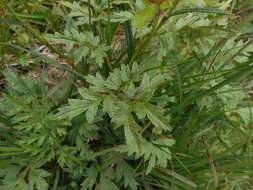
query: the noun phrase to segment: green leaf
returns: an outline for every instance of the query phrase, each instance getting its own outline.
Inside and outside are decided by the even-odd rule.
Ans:
[[[67,118],[72,119],[77,116],[85,112],[86,112],[86,118],[89,123],[92,123],[94,120],[98,110],[100,104],[102,100],[100,96],[98,94],[90,92],[88,89],[84,88],[83,88],[78,89],[78,90],[83,99],[69,99],[69,105],[64,107],[60,108],[58,114],[57,112],[56,117],[58,120]]]
[[[43,178],[50,176],[51,174],[45,170],[39,169],[31,169],[29,173],[29,185],[30,187],[34,187],[34,185],[36,186],[38,190],[47,190],[49,186],[45,179]]]
[[[97,100],[99,95],[95,93],[93,93],[89,90],[86,88],[79,88],[78,90],[79,94],[83,97],[82,98],[86,100],[93,101]]]
[[[169,123],[169,118],[167,118],[168,116],[167,117],[163,116],[162,111],[155,106],[154,106],[151,104],[145,104],[145,109],[146,107],[145,111],[147,115],[147,116],[149,119],[153,124],[154,125],[158,128],[160,128],[166,130],[170,130],[172,129]]]
[[[124,161],[121,161],[117,163],[116,174],[117,181],[119,181],[123,178],[125,188],[130,187],[131,189],[132,190],[137,190],[138,183],[135,178],[135,174],[134,170],[128,163]]]
[[[0,171],[0,175],[2,178],[3,176],[6,182],[8,181],[11,181],[16,180],[18,176],[20,171],[22,168],[20,166],[10,165],[6,167],[1,167]]]
[[[134,15],[130,12],[126,11],[120,11],[118,12],[113,12],[113,14],[111,16],[111,22],[118,22],[122,23],[128,21],[129,19],[130,21],[133,16]]]
[[[139,142],[138,147],[134,147],[131,143],[126,146],[123,146],[119,147],[117,151],[122,152],[127,152],[129,156],[130,155],[135,155],[135,159],[138,159],[142,157],[144,161],[148,162],[148,166],[145,173],[149,174],[155,166],[159,166],[165,168],[167,167],[168,160],[171,160],[171,156],[170,147],[174,145],[174,140],[170,139],[165,139],[167,140],[162,139],[152,140],[154,141],[149,142],[143,139],[141,139],[140,144]]]
[[[85,47],[80,47],[80,48],[74,51],[75,63],[77,64],[82,61],[82,59],[86,57],[87,56],[89,52],[89,48]]]
[[[97,178],[98,176],[98,172],[94,166],[92,166],[86,170],[86,178],[81,185],[82,186],[81,190],[92,190],[94,185],[96,184]]]
[[[132,97],[136,94],[137,90],[135,87],[136,86],[132,83],[130,83],[130,85],[125,87],[123,90],[123,91],[128,97]]]
[[[85,100],[71,99],[69,101],[69,105],[61,108],[59,108],[59,112],[56,115],[56,119],[60,120],[63,119],[72,119],[77,116],[81,114],[87,110],[89,105],[89,102]]]
[[[139,143],[137,137],[135,133],[132,128],[128,125],[125,125],[124,128],[124,130],[126,141],[127,146],[129,147],[131,151],[130,154],[135,152],[138,151],[139,145],[138,145]]]
[[[97,62],[100,67],[102,67],[103,62],[104,64],[104,59],[107,55],[106,53],[109,49],[110,51],[110,47],[106,46],[102,44],[102,45],[97,46],[96,48],[92,50],[90,57],[91,58],[92,58]]]
[[[155,166],[156,164],[156,156],[155,155],[151,155],[151,157],[150,157],[148,162],[148,166],[145,173],[147,175],[150,173]]]
[[[97,113],[97,111],[101,101],[99,100],[96,101],[91,103],[93,104],[89,105],[89,106],[86,113],[86,118],[89,123],[92,123],[94,120]]]
[[[140,119],[141,120],[145,118],[147,114],[145,110],[146,110],[146,108],[145,103],[141,103],[137,102],[139,103],[135,103],[133,109],[136,114],[139,120]]]
[[[119,189],[112,181],[107,178],[103,177],[102,179],[101,177],[100,186],[100,190],[119,190]]]
[[[140,12],[133,17],[134,26],[137,28],[141,29],[142,28],[154,17],[155,13],[155,6],[153,5],[149,5],[147,6],[146,6],[144,10]]]

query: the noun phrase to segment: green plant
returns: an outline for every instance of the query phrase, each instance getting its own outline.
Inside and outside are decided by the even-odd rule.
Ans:
[[[53,189],[82,190],[152,189],[251,189],[252,185],[251,180],[253,164],[252,155],[252,102],[245,86],[253,70],[252,60],[248,58],[253,48],[251,39],[242,37],[240,30],[234,25],[235,19],[231,13],[235,7],[234,1],[199,1],[191,0],[159,1],[139,0],[135,1],[95,0],[65,1],[57,3],[58,14],[64,22],[64,30],[53,33],[51,28],[45,36],[28,20],[24,20],[11,5],[2,0],[3,6],[8,9],[14,18],[42,44],[47,46],[52,52],[65,59],[64,64],[30,49],[26,49],[19,44],[1,43],[3,47],[7,46],[25,52],[23,56],[29,55],[39,67],[42,63],[48,68],[55,66],[69,72],[53,87],[47,85],[45,77],[41,76],[40,80],[34,81],[10,71],[1,71],[4,76],[6,84],[3,90],[3,98],[0,102],[0,176],[2,189]]]

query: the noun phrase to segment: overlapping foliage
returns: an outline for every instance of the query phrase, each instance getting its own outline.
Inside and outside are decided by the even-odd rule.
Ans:
[[[6,47],[18,52],[15,56],[21,58],[21,73],[26,69],[48,69],[54,66],[68,72],[53,87],[43,75],[35,81],[4,66],[5,71],[1,71],[5,82],[2,91],[3,96],[0,100],[0,189],[77,190],[158,189],[252,189],[251,179],[253,165],[252,154],[252,99],[249,93],[249,79],[253,70],[251,55],[253,49],[251,33],[238,27],[236,13],[246,2],[197,0],[176,0],[172,1],[150,0],[96,0],[35,2],[40,13],[46,9],[55,15],[55,19],[48,20],[49,25],[44,26],[40,19],[49,19],[31,13],[31,21],[21,13],[24,5],[31,12],[31,3],[0,0],[0,4],[9,15],[0,22],[11,24],[8,29],[13,30],[14,25],[26,35],[25,41],[20,42],[19,38],[10,43],[3,39],[0,48]],[[46,47],[64,61],[60,62],[35,50],[38,44]],[[52,22],[58,27],[53,29]],[[15,38],[18,33],[12,33]],[[31,60],[24,64],[24,60]]]

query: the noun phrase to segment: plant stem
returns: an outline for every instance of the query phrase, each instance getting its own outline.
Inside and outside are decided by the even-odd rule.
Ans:
[[[172,7],[169,11],[167,15],[167,16],[164,17],[160,23],[159,22],[159,15],[155,15],[157,16],[153,19],[154,23],[152,24],[152,28],[150,32],[146,38],[145,38],[141,41],[139,46],[131,58],[129,62],[130,65],[132,65],[136,59],[141,53],[145,51],[148,46],[148,45],[152,38],[164,23],[170,16],[172,16],[174,10],[177,6],[181,0],[176,0],[176,1]]]

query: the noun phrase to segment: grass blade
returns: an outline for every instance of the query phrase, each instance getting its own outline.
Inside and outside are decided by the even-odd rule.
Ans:
[[[182,14],[193,13],[206,13],[213,14],[224,15],[228,15],[231,13],[224,11],[214,8],[187,8],[189,9],[184,9],[175,11],[171,16],[173,16]]]
[[[9,24],[20,24],[17,20],[9,19],[0,19],[0,23]]]
[[[211,88],[206,90],[203,92],[197,94],[191,95],[189,95],[181,105],[176,108],[172,111],[169,113],[174,113],[179,111],[184,107],[192,103],[197,99],[201,98],[205,96],[213,93],[217,90],[226,85],[231,83],[232,82],[239,80],[247,76],[253,72],[253,65],[251,65],[234,74],[228,78],[221,82]],[[253,60],[248,61],[251,62],[253,62]]]
[[[198,187],[197,186],[197,184],[183,176],[171,170],[162,168],[159,168],[158,170],[165,174],[166,174],[173,177],[173,178],[177,179],[182,182],[194,188]]]

